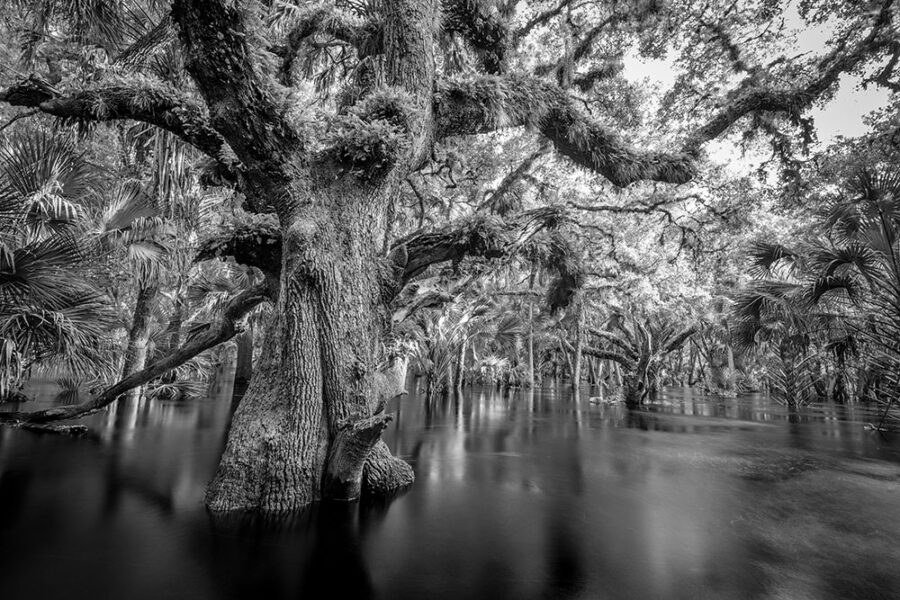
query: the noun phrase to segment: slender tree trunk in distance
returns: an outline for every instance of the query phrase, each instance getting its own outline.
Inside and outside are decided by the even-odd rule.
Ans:
[[[141,284],[139,287],[131,325],[129,330],[128,341],[120,377],[123,378],[141,370],[145,367],[148,353],[151,317],[151,308],[158,292],[158,286]],[[126,392],[125,397],[129,399],[139,398],[142,392],[142,387],[138,387]]]
[[[452,387],[453,390],[458,390],[462,388],[465,383],[464,379],[465,359],[468,345],[465,337],[460,344],[459,352],[458,352],[454,374],[454,379]]]
[[[580,390],[581,378],[581,371],[583,355],[585,332],[585,318],[584,301],[582,300],[577,302],[576,309],[576,341],[572,361],[572,386],[576,400],[578,398]]]
[[[245,331],[240,334],[236,337],[236,356],[235,379],[235,384],[245,384],[250,381],[252,375],[253,359],[254,333],[254,329],[252,325],[248,325]]]
[[[528,380],[530,389],[535,387],[535,367],[534,344],[533,302],[529,296],[529,321],[528,344]]]

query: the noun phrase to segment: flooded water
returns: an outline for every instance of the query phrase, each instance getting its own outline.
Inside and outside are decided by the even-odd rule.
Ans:
[[[229,414],[231,389],[226,380],[204,402],[136,402],[90,420],[95,438],[75,439],[0,428],[0,596],[3,600],[73,598],[111,599],[210,598],[548,599],[553,598],[693,599],[768,598],[799,599],[900,598],[900,440],[865,431],[862,425],[879,420],[873,408],[817,405],[792,414],[760,397],[723,400],[669,391],[664,404],[639,413],[596,405],[553,389],[505,394],[483,389],[430,403],[412,395],[391,408],[398,415],[384,435],[394,451],[414,464],[416,486],[390,503],[319,507],[285,521],[246,517],[212,518],[202,507],[203,490],[215,467]]]

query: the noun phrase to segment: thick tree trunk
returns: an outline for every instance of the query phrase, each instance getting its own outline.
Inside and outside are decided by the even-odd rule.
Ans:
[[[145,367],[148,355],[149,331],[151,320],[151,308],[158,292],[158,285],[140,285],[137,296],[123,364],[120,379],[136,373]],[[137,386],[126,393],[128,399],[140,397],[142,388]]]
[[[323,497],[345,500],[356,499],[363,488],[385,494],[413,482],[412,471],[406,463],[393,457],[378,437],[386,419],[375,415],[396,388],[385,389],[375,368],[382,359],[382,329],[387,317],[382,301],[383,271],[380,250],[385,223],[384,190],[334,184],[327,197],[309,205],[309,213],[300,208],[282,229],[284,244],[281,284],[274,322],[266,335],[266,343],[247,392],[236,411],[221,463],[207,494],[208,505],[215,510],[261,509],[270,511],[295,510]],[[322,205],[335,207],[332,214],[322,217]]]

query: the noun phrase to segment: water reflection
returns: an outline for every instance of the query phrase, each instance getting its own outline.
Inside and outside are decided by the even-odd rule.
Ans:
[[[503,393],[490,388],[428,400],[410,396],[390,408],[397,416],[384,436],[392,448],[415,465],[418,484],[392,502],[321,506],[291,518],[211,517],[202,509],[202,494],[220,453],[234,395],[228,376],[218,379],[208,400],[193,402],[124,402],[90,421],[99,438],[79,440],[0,429],[0,595],[3,599],[82,597],[137,598],[668,598],[888,598],[900,587],[895,541],[900,533],[900,509],[895,500],[900,477],[900,452],[893,440],[865,432],[861,424],[876,419],[877,410],[859,406],[821,405],[791,412],[760,397],[720,400],[671,389],[660,404],[639,412],[570,397],[564,385]],[[45,404],[57,393],[48,388]]]

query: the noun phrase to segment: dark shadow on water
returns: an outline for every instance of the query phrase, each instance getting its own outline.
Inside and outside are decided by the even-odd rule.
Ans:
[[[386,506],[355,502],[349,503],[323,502],[299,513],[282,515],[236,514],[209,514],[210,537],[213,579],[224,584],[222,594],[235,598],[357,598],[363,600],[376,597],[363,549],[368,532],[377,527],[386,513]],[[294,568],[285,568],[286,562],[295,564]]]

